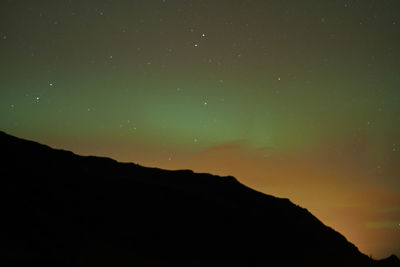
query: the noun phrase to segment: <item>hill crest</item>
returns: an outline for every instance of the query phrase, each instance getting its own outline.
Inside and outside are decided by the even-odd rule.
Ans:
[[[89,156],[79,156],[69,151],[53,149],[47,146],[17,138],[0,131],[0,144],[4,149],[2,162],[3,186],[2,203],[8,203],[3,207],[7,227],[0,231],[2,235],[0,260],[13,264],[40,264],[47,263],[69,266],[146,266],[312,266],[400,266],[399,261],[395,256],[379,261],[373,260],[363,254],[343,236],[325,225],[309,212],[285,199],[264,194],[244,186],[232,176],[223,177],[186,170],[169,171],[156,168],[148,168],[132,163],[120,163],[112,159]]]

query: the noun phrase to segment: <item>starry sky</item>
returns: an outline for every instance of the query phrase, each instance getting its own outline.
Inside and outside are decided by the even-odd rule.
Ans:
[[[400,4],[397,0],[241,0],[171,0],[99,1],[61,0],[53,1],[5,0],[0,2],[0,129],[8,133],[85,155],[97,155],[169,169],[190,169],[222,175],[233,175],[242,183],[265,193],[288,198],[309,210],[326,224],[341,232],[363,252],[375,258],[386,257],[393,253],[400,255]]]

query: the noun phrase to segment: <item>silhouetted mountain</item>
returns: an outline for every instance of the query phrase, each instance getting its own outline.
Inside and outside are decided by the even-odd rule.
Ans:
[[[287,199],[278,198],[260,193],[240,184],[234,177],[220,177],[207,174],[196,174],[189,170],[169,171],[153,168],[147,168],[131,163],[120,163],[108,158],[78,156],[69,151],[55,150],[37,143],[16,138],[0,132],[0,143],[2,151],[1,168],[1,199],[0,264],[23,266],[204,266],[376,266],[400,266],[398,259],[394,256],[382,261],[375,261],[360,252],[341,235],[323,224],[305,209],[293,204]]]

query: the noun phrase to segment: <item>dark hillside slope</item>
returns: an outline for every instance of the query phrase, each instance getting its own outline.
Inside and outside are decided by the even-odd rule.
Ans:
[[[0,198],[1,202],[2,226],[0,230],[0,265],[31,266],[138,266],[347,266],[400,266],[398,259],[394,256],[381,262],[375,261],[364,255],[341,235],[323,224],[306,210],[293,204],[289,201],[260,193],[240,184],[234,177],[220,177],[207,174],[196,174],[189,170],[171,171],[144,167],[130,163],[119,163],[109,158],[83,157],[67,151],[55,150],[37,143],[16,138],[0,132],[1,160]]]

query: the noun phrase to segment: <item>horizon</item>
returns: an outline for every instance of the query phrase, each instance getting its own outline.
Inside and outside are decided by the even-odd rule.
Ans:
[[[394,0],[380,2],[368,0],[362,2],[349,0],[325,1],[309,0],[299,3],[294,0],[250,1],[196,1],[192,0],[112,1],[102,0],[82,3],[76,0],[55,3],[10,0],[5,3],[0,11],[0,114],[0,129],[12,135],[83,155],[106,156],[119,161],[172,170],[184,169],[224,176],[233,176],[245,185],[263,193],[285,198],[307,209],[326,225],[341,233],[363,253],[377,259],[400,254],[400,75],[400,33],[399,2]]]

